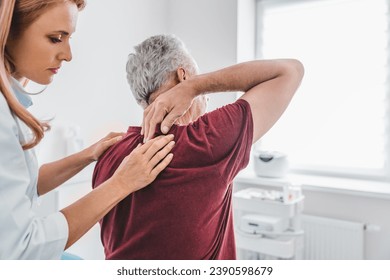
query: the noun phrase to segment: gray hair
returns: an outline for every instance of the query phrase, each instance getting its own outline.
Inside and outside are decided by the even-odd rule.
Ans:
[[[158,35],[151,37],[134,47],[135,53],[129,54],[126,69],[128,82],[131,90],[138,104],[145,108],[148,105],[149,95],[159,89],[169,79],[172,74],[176,73],[177,69],[181,67],[191,74],[198,74],[198,67],[195,61],[189,53],[184,44],[180,39],[173,35]]]

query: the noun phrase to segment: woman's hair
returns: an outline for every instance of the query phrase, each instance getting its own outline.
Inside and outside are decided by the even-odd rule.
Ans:
[[[85,7],[85,0],[4,0],[0,0],[0,90],[6,100],[10,110],[32,130],[33,134],[33,139],[28,143],[22,145],[23,149],[28,149],[37,145],[44,136],[44,131],[50,127],[47,123],[43,123],[38,120],[19,103],[12,91],[10,84],[10,78],[16,69],[12,62],[12,58],[7,54],[7,42],[9,38],[17,39],[36,19],[51,8],[61,3],[70,2],[76,4],[80,11]]]
[[[138,104],[145,108],[148,104],[150,94],[154,92],[162,86],[176,72],[178,68],[182,67],[191,74],[197,74],[198,67],[195,61],[189,53],[181,40],[173,35],[157,35],[151,37],[134,47],[135,53],[129,54],[126,67],[127,75],[127,79],[133,94]]]

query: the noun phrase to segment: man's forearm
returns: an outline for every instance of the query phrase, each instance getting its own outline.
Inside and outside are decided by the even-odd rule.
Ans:
[[[235,65],[212,72],[195,76],[188,80],[189,86],[195,89],[197,95],[215,92],[240,91],[245,92],[257,85],[275,78],[282,74],[284,70],[283,65],[284,60],[261,60],[246,62]]]
[[[303,77],[304,71],[303,65],[299,61],[292,59],[281,59],[279,60],[273,60],[253,61],[239,64],[210,73],[194,77],[192,86],[197,95],[204,93],[211,92],[242,91],[246,93],[240,98],[247,101],[251,108],[253,123],[253,143],[259,139],[271,128],[284,112],[300,84]]]

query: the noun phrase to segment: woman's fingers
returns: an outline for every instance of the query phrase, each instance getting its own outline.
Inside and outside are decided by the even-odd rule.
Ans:
[[[117,142],[123,139],[123,137],[125,134],[126,133],[118,132],[111,132],[97,143],[99,144],[97,145],[102,145],[104,151],[111,146]]]
[[[116,143],[117,142],[123,139],[123,136],[121,135],[114,137],[106,141],[106,146],[109,147]]]
[[[110,132],[105,138],[109,139],[112,138],[119,136],[123,136],[126,134],[123,132]]]
[[[153,182],[159,173],[171,162],[173,155],[170,153],[174,145],[174,136],[172,134],[157,137],[142,145],[140,143],[129,155],[125,157],[112,177],[118,185],[123,187],[126,192],[130,193],[148,185]]]
[[[174,141],[170,141],[165,147],[160,150],[150,159],[149,163],[148,163],[151,168],[153,168],[162,160],[169,154],[173,147],[174,147],[175,143]]]
[[[88,150],[89,158],[94,161],[98,160],[99,157],[110,147],[122,139],[125,134],[126,133],[118,132],[111,132],[94,144],[87,148],[85,149]]]
[[[160,172],[164,170],[169,164],[173,158],[173,154],[171,153],[167,155],[158,165],[153,168],[151,172],[151,176],[152,178],[156,178]]]
[[[150,161],[155,154],[162,149],[169,143],[174,139],[174,135],[170,133],[170,135],[163,136],[159,136],[149,141],[143,145],[139,148],[139,151],[145,155],[148,161]]]

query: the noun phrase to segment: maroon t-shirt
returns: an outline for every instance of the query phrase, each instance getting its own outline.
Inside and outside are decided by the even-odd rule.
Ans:
[[[148,186],[128,196],[109,212],[101,221],[101,237],[107,259],[235,259],[236,255],[232,216],[232,182],[237,173],[248,164],[253,136],[253,122],[249,104],[241,99],[233,103],[206,114],[191,124],[184,126],[173,126],[170,132],[175,135],[174,157],[168,167],[160,173],[156,180]],[[98,161],[93,174],[93,186],[96,187],[112,176],[121,162],[143,139],[140,133],[140,127],[130,127],[124,139],[113,146]]]

